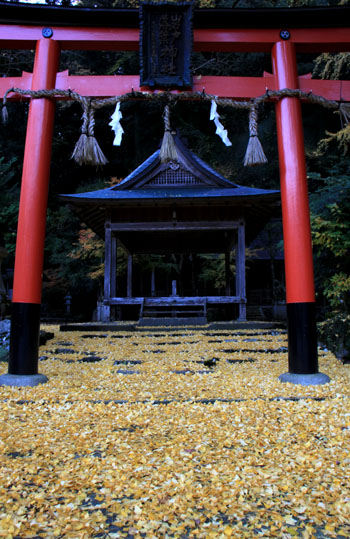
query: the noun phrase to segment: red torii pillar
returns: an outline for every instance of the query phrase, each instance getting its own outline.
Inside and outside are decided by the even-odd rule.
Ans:
[[[13,293],[10,354],[8,374],[1,376],[0,384],[17,386],[33,386],[47,381],[47,377],[38,373],[38,358],[42,280],[46,219],[48,191],[49,186],[51,151],[55,109],[55,99],[42,98],[31,100],[28,117],[22,177],[18,223]],[[43,38],[37,41],[31,90],[55,88],[56,76],[59,59],[59,45],[55,40]]]
[[[299,383],[306,385],[328,383],[330,378],[326,375],[318,372],[317,339],[315,308],[315,298],[311,233],[303,130],[300,99],[293,97],[284,97],[276,103],[276,112],[281,191],[286,283],[286,293],[288,328],[288,346],[289,372],[280,376],[280,381]],[[277,89],[289,88],[298,89],[298,83],[295,47],[291,41],[282,41],[275,44],[272,51],[272,59]]]

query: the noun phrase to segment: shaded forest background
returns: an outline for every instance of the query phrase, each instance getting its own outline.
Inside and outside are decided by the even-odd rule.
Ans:
[[[104,168],[77,165],[70,157],[80,132],[81,110],[79,105],[60,101],[57,105],[53,146],[45,254],[43,304],[49,314],[64,308],[64,297],[70,291],[74,314],[90,317],[103,284],[103,242],[87,229],[69,209],[59,201],[58,194],[80,192],[106,187],[121,180],[158,148],[163,134],[162,107],[159,103],[125,102],[122,106],[124,136],[120,147],[113,147],[113,133],[108,126],[113,109],[105,108],[96,113],[96,136],[109,162]],[[325,341],[327,334],[350,333],[350,225],[350,170],[349,151],[350,127],[342,126],[338,115],[312,105],[303,105],[303,116],[314,248],[317,297],[320,313],[327,320],[320,328]],[[215,126],[209,120],[209,103],[178,102],[171,119],[192,151],[229,179],[242,185],[272,189],[279,188],[279,176],[274,106],[266,103],[259,110],[259,135],[269,162],[259,167],[245,168],[242,163],[248,139],[247,112],[221,108],[219,112],[233,145],[228,149],[215,134]],[[5,126],[0,124],[0,240],[9,252],[3,270],[13,269],[20,183],[28,104],[17,102],[8,104],[10,122]],[[192,70],[195,75],[261,76],[263,71],[272,72],[271,61],[269,54],[193,53]],[[60,70],[69,70],[70,74],[134,74],[139,72],[139,53],[62,51]],[[298,55],[299,76],[311,73],[313,78],[350,80],[350,53],[328,54],[317,55]],[[264,8],[348,5],[348,0],[270,0],[201,0],[195,4],[199,8]],[[19,76],[24,71],[32,71],[34,51],[0,51],[0,76]],[[137,8],[138,0],[84,0],[77,2],[66,0],[45,0],[48,5]],[[201,279],[210,282],[213,287],[221,286],[221,271],[213,271],[212,262],[203,263]],[[162,271],[173,271],[179,260],[163,262]],[[124,279],[126,264],[120,252],[119,277]],[[140,256],[135,262],[137,269],[153,262]],[[344,341],[341,346],[350,347]]]

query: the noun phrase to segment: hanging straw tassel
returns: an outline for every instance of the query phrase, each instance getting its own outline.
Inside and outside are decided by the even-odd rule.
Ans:
[[[95,123],[94,118],[94,110],[91,106],[91,100],[83,100],[83,119],[82,132],[71,157],[80,165],[84,164],[98,166],[104,165],[109,162],[104,155],[94,135],[94,127]]]
[[[94,115],[94,109],[91,107],[89,111],[88,135],[87,146],[87,158],[91,164],[98,166],[106,165],[109,162],[103,153],[94,135],[94,128],[95,124]]]
[[[5,126],[7,124],[8,120],[8,113],[5,103],[2,107],[2,122]]]
[[[264,164],[268,162],[258,136],[257,129],[257,105],[254,103],[251,104],[249,115],[249,134],[250,136],[244,159],[244,166],[254,166],[260,164]]]
[[[8,113],[6,105],[7,103],[7,95],[15,90],[15,88],[9,88],[5,93],[3,98],[2,111],[1,110],[2,122],[5,126],[6,125],[8,121]]]
[[[339,110],[337,111],[341,116],[341,118],[345,123],[347,126],[350,122],[350,103],[340,103],[339,106]]]
[[[81,165],[85,163],[85,149],[87,145],[87,137],[86,133],[82,133],[79,138],[79,139],[76,144],[73,152],[71,158],[75,160],[79,165]]]
[[[161,163],[166,163],[171,161],[174,162],[178,162],[179,158],[176,147],[174,139],[171,131],[170,122],[170,110],[168,105],[165,106],[163,117],[164,119],[164,124],[165,130],[161,146],[159,155]]]
[[[82,116],[83,120],[83,124],[81,130],[81,134],[77,142],[73,152],[71,158],[75,160],[79,165],[86,164],[87,141],[88,137],[87,135],[88,127],[88,120],[89,116],[88,112],[89,104],[87,100],[82,101],[83,110],[83,114]]]

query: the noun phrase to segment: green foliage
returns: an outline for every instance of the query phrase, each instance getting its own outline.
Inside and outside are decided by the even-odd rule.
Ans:
[[[320,326],[321,338],[332,350],[337,352],[346,346],[349,351],[349,341],[345,345],[343,340],[349,333],[350,293],[350,263],[349,259],[350,243],[350,171],[348,159],[350,144],[350,126],[342,126],[341,130],[332,118],[330,122],[331,131],[326,131],[327,137],[320,141],[315,152],[312,167],[315,172],[309,174],[310,184],[312,191],[310,197],[311,219],[314,248],[316,255],[316,282],[320,297],[325,304],[327,310],[331,312],[325,322]],[[325,53],[316,58],[313,73],[313,78],[350,80],[350,54],[346,52],[337,54]],[[345,5],[346,1],[339,4]]]
[[[104,242],[90,229],[83,225],[78,234],[78,241],[74,243],[71,250],[68,254],[68,257],[72,260],[79,262],[80,267],[85,267],[87,271],[85,271],[84,280],[88,278],[102,286],[104,273],[104,266],[103,262],[104,258]]]
[[[16,174],[15,165],[16,160],[15,158],[5,161],[4,157],[0,157],[0,188],[1,196],[0,219],[0,245],[3,244],[12,256],[15,250],[18,211],[19,189],[14,180],[15,172]]]
[[[10,76],[21,76],[23,71],[31,72],[34,58],[34,50],[18,50],[14,49],[8,50],[5,49],[0,51],[0,70],[1,76],[7,77]]]
[[[325,213],[323,211],[323,216],[317,215],[312,215],[314,235],[314,244],[323,249],[327,249],[338,259],[346,256],[349,251],[350,243],[349,228],[350,220],[344,211],[344,201],[341,201],[341,206],[336,202],[327,204]]]
[[[343,52],[335,54],[328,53],[324,53],[318,56],[315,61],[313,73],[313,77],[322,79],[349,80],[350,72],[350,52]]]
[[[218,255],[200,255],[201,265],[201,271],[199,277],[199,281],[205,288],[209,288],[212,286],[214,289],[219,290],[224,288],[226,284],[225,257],[222,253]],[[230,272],[232,276],[235,271],[235,265],[231,261],[230,266]]]
[[[318,174],[310,174],[312,182],[316,187],[310,197],[311,219],[314,248],[317,256],[316,267],[316,274],[323,293],[331,308],[350,313],[350,262],[349,258],[350,246],[350,167],[347,168],[347,174],[339,174],[339,165],[330,171],[331,175],[323,178]]]
[[[51,203],[48,210],[45,252],[45,274],[49,280],[45,287],[58,286],[63,292],[72,291],[79,293],[86,291],[96,291],[103,281],[103,271],[104,243],[95,233],[86,227],[67,205],[59,204],[55,196],[55,204]],[[77,191],[83,190],[92,190],[106,187],[106,182],[100,179],[85,186],[85,189],[77,188]]]
[[[314,66],[312,73],[313,78],[317,78],[333,80],[350,80],[350,52],[343,52],[335,54],[329,53],[324,53],[320,55],[315,59]],[[326,132],[327,137],[318,142],[316,154],[319,157],[331,152],[342,155],[348,156],[350,152],[350,126],[343,123],[341,116],[340,121],[332,127],[332,131],[328,130]]]
[[[327,348],[333,352],[338,358],[348,362],[350,358],[350,315],[342,313],[336,312],[333,315],[324,321],[318,324],[318,331],[320,342],[328,347]]]
[[[137,268],[137,266],[143,271],[150,271],[156,269],[158,273],[171,275],[173,273],[179,273],[181,261],[177,259],[176,255],[167,256],[159,255],[139,255],[134,256],[134,263]]]
[[[319,142],[317,148],[317,154],[323,155],[329,151],[337,151],[343,155],[347,157],[350,153],[350,125],[346,125],[343,129],[341,129],[335,133],[326,132],[328,136]]]
[[[342,272],[339,272],[332,276],[327,284],[326,284],[324,292],[325,295],[329,301],[331,306],[335,308],[339,308],[339,304],[344,309],[348,310],[350,305],[350,276]]]

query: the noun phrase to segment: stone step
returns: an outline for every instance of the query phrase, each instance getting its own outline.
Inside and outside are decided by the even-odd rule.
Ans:
[[[207,318],[202,316],[203,317],[196,317],[157,317],[153,318],[149,317],[143,317],[139,319],[138,326],[178,326],[207,325]]]

